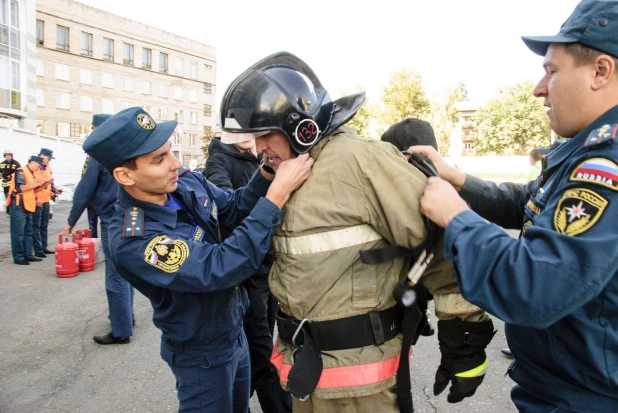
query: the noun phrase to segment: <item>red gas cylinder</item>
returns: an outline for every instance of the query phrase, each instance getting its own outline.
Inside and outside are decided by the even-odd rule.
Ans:
[[[94,271],[96,263],[95,254],[95,243],[93,239],[88,237],[84,237],[84,230],[77,230],[76,232],[78,249],[79,267],[79,272],[85,272]]]
[[[77,253],[78,251],[78,245],[72,241],[73,237],[60,232],[58,239],[58,243],[56,247],[55,260],[56,272],[58,278],[66,278],[78,276],[79,266],[79,261]]]
[[[89,229],[86,229],[82,230],[84,239],[85,238],[92,238],[92,231]]]

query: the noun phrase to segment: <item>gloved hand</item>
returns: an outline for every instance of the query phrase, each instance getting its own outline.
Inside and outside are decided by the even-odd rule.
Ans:
[[[436,373],[434,385],[434,395],[436,396],[442,393],[451,381],[451,385],[447,399],[449,403],[456,403],[461,401],[466,397],[472,396],[483,381],[487,364],[485,349],[495,334],[492,321],[476,322],[465,322],[459,318],[438,322],[438,337],[442,356],[440,365]]]

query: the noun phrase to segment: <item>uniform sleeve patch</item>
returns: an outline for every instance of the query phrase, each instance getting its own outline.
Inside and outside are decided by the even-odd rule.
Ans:
[[[152,239],[147,246],[144,253],[145,259],[146,262],[163,271],[169,273],[176,273],[189,255],[189,248],[186,242],[181,240],[173,240],[165,235],[161,235]]]
[[[570,177],[570,181],[585,182],[606,187],[618,192],[618,165],[614,162],[605,158],[592,158],[586,160],[578,165],[572,173]]]
[[[615,139],[618,128],[618,124],[607,124],[602,126],[602,127],[591,132],[587,139],[584,145],[586,147],[596,145],[600,145],[606,142],[612,141],[612,143]]]
[[[580,234],[588,230],[594,226],[602,215],[608,204],[607,200],[597,193],[591,190],[582,188],[574,188],[566,190],[559,202],[554,213],[553,225],[557,232],[572,236]]]
[[[89,163],[89,157],[86,157],[85,163],[84,163],[82,171],[82,175],[85,175],[87,171]]]

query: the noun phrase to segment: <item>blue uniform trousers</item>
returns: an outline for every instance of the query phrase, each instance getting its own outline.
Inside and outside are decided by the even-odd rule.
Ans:
[[[109,316],[112,328],[112,333],[114,337],[129,337],[133,335],[133,287],[117,271],[111,258],[110,249],[108,241],[108,222],[101,219],[101,240],[105,258],[105,284],[108,301],[109,312]]]
[[[547,402],[533,395],[525,390],[520,385],[515,385],[511,391],[511,398],[520,413],[569,413],[569,411]]]
[[[12,255],[14,262],[26,260],[32,256],[33,248],[32,239],[33,241],[33,213],[26,211],[22,205],[16,206],[14,198],[11,205],[10,220],[11,242]]]
[[[247,413],[249,408],[250,388],[250,359],[245,335],[242,331],[232,350],[232,358],[221,360],[210,359],[203,349],[197,348],[176,348],[163,340],[161,344],[161,356],[169,365],[176,378],[179,403],[179,413],[209,412],[226,413]]]
[[[50,204],[49,203],[43,203],[41,207],[37,207],[33,215],[33,242],[34,252],[41,254],[47,249],[48,243],[48,228],[50,209]]]
[[[97,238],[98,236],[98,217],[93,206],[88,206],[87,209],[87,214],[88,218],[89,228],[90,229],[92,234],[92,238]]]

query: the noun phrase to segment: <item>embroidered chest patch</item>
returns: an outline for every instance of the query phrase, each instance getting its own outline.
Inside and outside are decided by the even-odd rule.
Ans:
[[[554,213],[554,227],[557,232],[572,236],[583,233],[593,227],[602,215],[608,204],[607,200],[597,193],[588,189],[580,188],[575,188],[566,190],[559,202]]]
[[[572,173],[569,180],[574,181],[585,182],[606,187],[618,192],[618,165],[614,162],[605,158],[592,158],[586,160],[578,165]]]
[[[144,253],[145,259],[146,262],[168,273],[175,273],[189,256],[189,249],[187,243],[181,240],[173,240],[165,235],[161,235],[152,239],[147,246]]]

